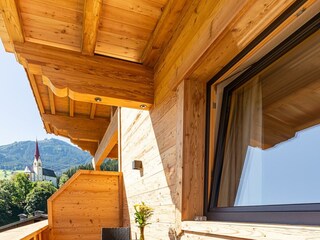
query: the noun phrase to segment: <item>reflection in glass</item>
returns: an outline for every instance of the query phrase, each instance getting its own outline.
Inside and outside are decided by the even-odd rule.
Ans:
[[[320,203],[320,176],[319,172],[320,166],[320,124],[320,35],[318,31],[266,69],[236,89],[231,92],[230,105],[225,143],[221,181],[219,189],[218,207],[265,205],[302,203]]]

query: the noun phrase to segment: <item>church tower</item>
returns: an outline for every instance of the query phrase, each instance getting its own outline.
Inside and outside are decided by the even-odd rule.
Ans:
[[[40,158],[40,154],[37,139],[36,142],[35,156],[33,164],[34,178],[35,181],[42,181],[43,179],[43,175],[42,162]]]

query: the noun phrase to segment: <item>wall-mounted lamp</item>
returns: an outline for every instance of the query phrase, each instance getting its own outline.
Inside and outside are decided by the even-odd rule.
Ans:
[[[132,169],[137,170],[142,170],[143,166],[142,165],[142,161],[138,160],[134,160],[133,162],[132,160]]]

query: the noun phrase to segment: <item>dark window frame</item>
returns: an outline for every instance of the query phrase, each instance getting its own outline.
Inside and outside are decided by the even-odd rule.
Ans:
[[[205,174],[204,212],[208,218],[208,220],[223,221],[250,222],[295,224],[320,225],[320,203],[310,204],[296,204],[274,205],[236,207],[216,207],[218,198],[224,151],[225,140],[229,114],[230,104],[230,99],[232,91],[251,79],[255,75],[263,70],[314,33],[319,30],[320,22],[320,15],[319,13],[262,58],[228,85],[224,88],[217,142],[215,149],[214,159],[215,159],[213,172],[210,173],[208,169],[210,158],[209,160],[210,139],[210,120],[211,86],[231,67],[248,52],[255,46],[284,20],[299,8],[304,1],[300,2],[294,5],[283,14],[250,45],[242,52],[238,55],[223,69],[212,79],[207,83],[207,101],[206,132],[206,151]],[[211,193],[208,193],[208,179],[209,174],[213,174],[211,186]],[[210,201],[207,200],[210,194]]]

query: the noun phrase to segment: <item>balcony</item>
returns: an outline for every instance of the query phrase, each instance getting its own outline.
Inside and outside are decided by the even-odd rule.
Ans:
[[[101,233],[101,228],[106,227],[118,227],[122,226],[122,174],[118,172],[112,172],[92,171],[80,170],[61,188],[48,200],[48,220],[43,221],[7,231],[0,234],[0,240],[27,240],[31,239],[36,240],[42,240],[53,239],[57,240],[76,239],[100,239]]]

